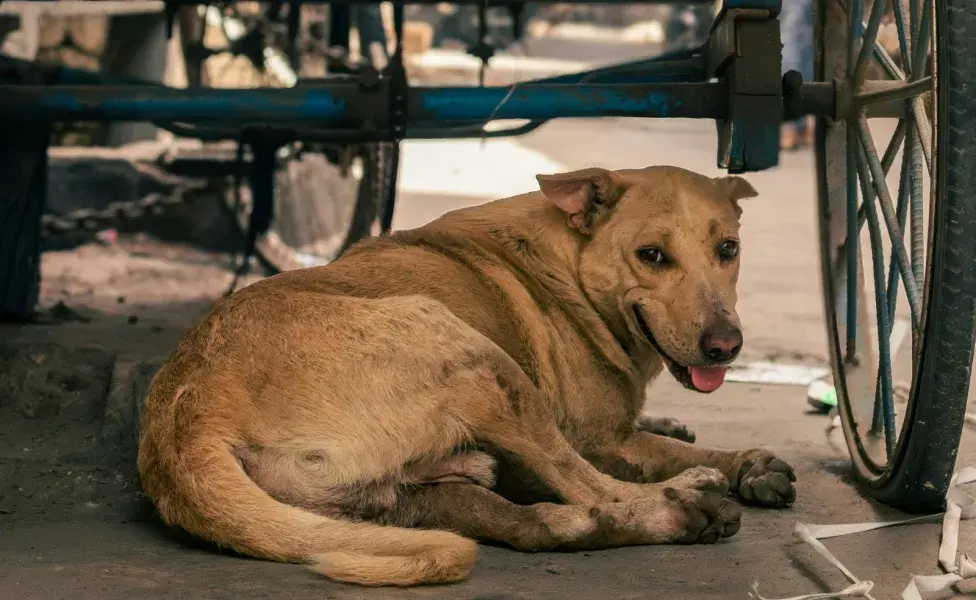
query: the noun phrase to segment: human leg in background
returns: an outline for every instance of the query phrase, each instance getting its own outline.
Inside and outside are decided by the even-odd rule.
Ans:
[[[803,77],[804,81],[811,81],[813,77],[813,0],[783,0],[780,16],[781,32],[783,45],[782,58],[782,73],[796,69]],[[813,119],[806,117],[790,122],[784,123],[781,132],[781,149],[790,150],[813,144]]]

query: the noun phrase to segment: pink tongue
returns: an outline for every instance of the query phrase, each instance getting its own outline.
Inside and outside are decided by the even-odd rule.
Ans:
[[[710,392],[714,391],[720,387],[724,381],[726,371],[726,367],[690,367],[688,368],[694,387],[698,390],[704,392]]]

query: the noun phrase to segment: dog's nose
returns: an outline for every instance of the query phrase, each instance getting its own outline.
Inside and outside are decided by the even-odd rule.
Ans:
[[[713,362],[726,362],[735,358],[739,353],[743,344],[743,339],[741,331],[737,328],[734,327],[726,329],[706,332],[701,339],[700,344],[703,355]]]

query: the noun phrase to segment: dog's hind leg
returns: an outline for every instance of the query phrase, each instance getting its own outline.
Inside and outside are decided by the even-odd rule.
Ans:
[[[383,520],[393,525],[450,530],[478,540],[500,543],[522,551],[596,549],[628,545],[674,543],[713,543],[720,538],[734,535],[739,529],[741,510],[733,502],[695,490],[668,488],[660,498],[648,498],[628,502],[587,505],[564,505],[544,503],[529,505],[518,505],[483,487],[461,483],[441,483],[410,488],[400,493],[394,509],[385,515]]]

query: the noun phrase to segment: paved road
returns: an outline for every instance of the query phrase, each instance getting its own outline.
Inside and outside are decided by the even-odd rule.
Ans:
[[[184,547],[148,524],[142,505],[80,506],[64,518],[44,514],[19,520],[0,513],[0,598],[23,599],[206,598],[477,599],[623,599],[670,598],[684,600],[747,598],[750,584],[761,581],[764,596],[783,597],[844,587],[843,578],[805,546],[793,544],[791,534],[796,520],[816,523],[866,521],[897,516],[893,511],[864,499],[852,482],[844,451],[827,441],[825,417],[808,413],[802,388],[730,384],[708,397],[687,392],[665,377],[649,390],[651,411],[684,419],[698,433],[698,443],[726,447],[762,445],[775,451],[797,467],[798,502],[792,509],[779,511],[747,510],[740,534],[715,546],[649,547],[569,554],[524,554],[486,546],[470,580],[454,587],[405,590],[370,590],[330,584],[295,566],[247,560]],[[519,141],[428,143],[407,143],[403,176],[404,192],[396,216],[396,227],[412,227],[453,208],[532,188],[534,174],[595,165],[618,167],[672,164],[713,173],[715,140],[711,123],[686,122],[581,121],[553,124]],[[824,348],[815,241],[812,155],[804,152],[784,156],[782,167],[750,177],[761,195],[745,205],[740,309],[747,340],[747,360],[764,358],[814,363],[823,362]],[[937,573],[938,525],[927,524],[872,532],[828,541],[827,545],[860,577],[876,581],[875,599],[895,598],[913,573]],[[102,337],[117,345],[149,334],[141,323],[126,330],[123,315],[106,318]],[[976,447],[967,436],[959,464],[976,464]],[[172,346],[180,328],[159,332],[157,350]],[[965,524],[961,548],[976,547],[976,538]],[[114,302],[111,282],[93,292]],[[156,267],[154,282],[171,276]],[[169,285],[167,293],[178,293],[179,285]],[[52,256],[46,265],[67,259]]]

